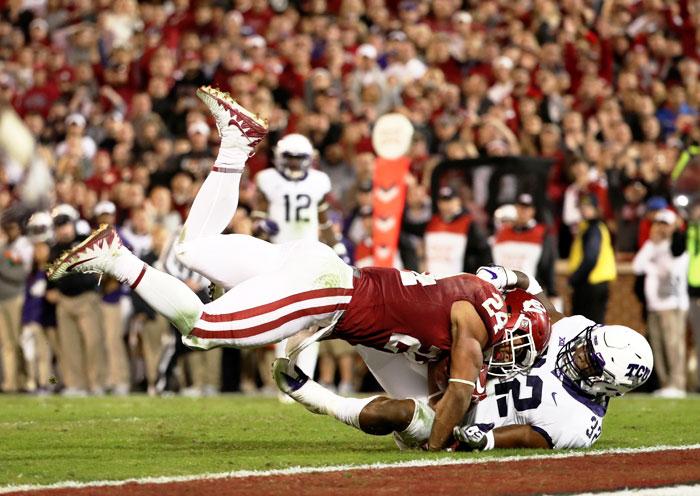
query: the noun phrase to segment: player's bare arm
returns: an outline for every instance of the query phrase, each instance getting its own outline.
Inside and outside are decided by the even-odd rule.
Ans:
[[[269,210],[269,201],[262,191],[258,190],[256,196],[256,209],[252,212],[252,216],[254,220],[267,218]]]
[[[329,205],[325,199],[318,205],[319,240],[333,248],[338,241],[338,240],[333,230],[333,224],[328,215]]]
[[[536,298],[543,304],[549,315],[551,323],[553,324],[566,317],[565,315],[558,311],[546,295],[544,291],[541,291],[537,293],[533,293]],[[515,287],[522,289],[527,290],[531,287],[532,283],[530,276],[523,272],[515,270],[514,272],[517,277],[517,282]]]
[[[452,345],[450,355],[450,376],[446,391],[436,407],[436,414],[428,445],[429,450],[441,450],[447,445],[454,427],[461,421],[469,406],[472,394],[483,360],[483,348],[487,343],[487,333],[483,323],[473,306],[467,301],[458,301],[453,304],[451,312],[452,322]]]

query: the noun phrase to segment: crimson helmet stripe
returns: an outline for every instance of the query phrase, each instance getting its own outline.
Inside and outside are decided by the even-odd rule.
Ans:
[[[352,295],[352,289],[348,288],[325,288],[321,289],[307,291],[288,296],[284,298],[262,305],[230,313],[222,314],[215,314],[203,313],[200,319],[207,322],[230,322],[259,316],[273,311],[297,302],[324,297],[341,296]]]
[[[241,329],[212,331],[195,327],[189,335],[204,339],[239,339],[253,336],[276,329],[293,320],[307,316],[327,314],[346,309],[349,304],[339,304],[308,308],[299,310],[288,314],[275,320],[258,325]]]

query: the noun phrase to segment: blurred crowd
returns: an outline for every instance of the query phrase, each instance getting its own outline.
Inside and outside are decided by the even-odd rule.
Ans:
[[[177,274],[206,299],[208,282],[176,265],[168,250],[215,155],[218,141],[215,125],[193,93],[198,86],[211,83],[269,120],[271,133],[249,162],[241,187],[241,206],[229,227],[230,232],[269,236],[266,224],[254,221],[256,172],[271,166],[275,142],[292,131],[309,137],[317,151],[315,166],[330,176],[332,220],[360,266],[371,251],[372,179],[375,157],[370,136],[375,119],[388,112],[401,112],[416,128],[408,155],[411,162],[398,265],[418,271],[446,267],[472,271],[482,263],[503,263],[537,273],[549,295],[555,296],[554,261],[567,257],[573,310],[603,322],[609,287],[620,260],[633,260],[656,357],[663,356],[659,380],[663,395],[681,395],[686,389],[686,315],[700,343],[700,211],[674,206],[671,174],[684,148],[700,142],[700,2],[688,0],[275,0],[0,0],[0,107],[13,107],[38,143],[36,159],[49,169],[52,182],[38,207],[21,202],[28,175],[9,153],[0,154],[0,207],[5,248],[0,273],[2,391],[53,391],[60,387],[66,394],[125,393],[139,386],[155,392],[169,387],[173,367],[181,388],[205,395],[219,391],[229,356],[220,350],[185,354],[174,364],[162,358],[167,349],[178,355],[177,341],[168,324],[116,282],[79,275],[56,287],[46,282],[44,266],[101,222],[114,223],[137,256]],[[433,169],[442,161],[482,157],[534,156],[553,160],[546,186],[547,216],[526,192],[494,212],[486,212],[467,184],[443,183],[435,200],[429,194]],[[241,378],[236,387],[249,390],[270,385],[256,352],[236,359]],[[447,253],[434,233],[454,230],[457,225],[465,243]],[[341,369],[353,369],[354,361],[342,360]],[[335,379],[326,369],[326,383]]]

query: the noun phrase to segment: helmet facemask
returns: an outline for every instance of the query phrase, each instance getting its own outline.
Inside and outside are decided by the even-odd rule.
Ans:
[[[503,340],[494,346],[488,364],[488,371],[490,376],[506,378],[516,375],[527,370],[533,365],[538,353],[532,336],[531,321],[526,315],[521,314],[518,318],[514,326],[505,329],[505,336]]]
[[[287,152],[281,154],[278,160],[278,167],[287,178],[294,180],[299,180],[304,178],[311,164],[311,157],[307,155],[297,155]]]
[[[624,393],[615,387],[616,383],[614,375],[605,369],[605,361],[600,354],[596,353],[592,337],[593,330],[601,326],[595,325],[585,329],[561,349],[557,357],[556,367],[563,375],[572,381],[583,391],[594,396],[620,396]]]
[[[285,177],[290,180],[296,181],[303,180],[312,164],[314,151],[312,145],[308,139],[302,135],[298,134],[290,134],[281,139],[275,148],[274,164],[277,170]]]

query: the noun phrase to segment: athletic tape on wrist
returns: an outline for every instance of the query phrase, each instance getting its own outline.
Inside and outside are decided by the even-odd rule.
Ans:
[[[504,268],[506,277],[506,288],[510,288],[514,287],[517,283],[518,278],[514,271],[510,269],[506,268]]]
[[[525,273],[528,278],[529,284],[526,290],[529,293],[535,295],[540,293],[543,291],[540,285],[534,276],[528,273]]]
[[[495,446],[495,442],[493,430],[490,431],[486,433],[486,438],[487,442],[486,445],[482,451],[492,450]]]

